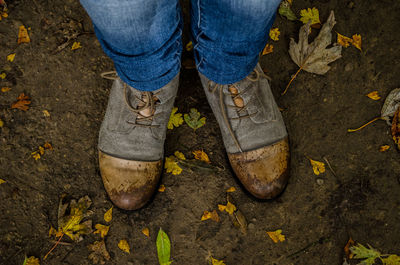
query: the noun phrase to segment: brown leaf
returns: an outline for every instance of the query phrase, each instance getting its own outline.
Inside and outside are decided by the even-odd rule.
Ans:
[[[350,237],[347,243],[344,248],[344,251],[347,259],[351,259],[352,258],[354,254],[352,254],[349,248],[355,244],[355,243],[352,239],[351,237]]]
[[[19,27],[18,40],[18,44],[23,43],[28,43],[30,42],[30,38],[28,34],[28,32],[24,25],[22,25]]]
[[[391,130],[392,136],[394,141],[397,146],[397,147],[400,151],[400,106],[399,106],[395,113],[393,117]]]
[[[31,104],[30,98],[23,93],[21,93],[18,97],[16,102],[14,102],[11,106],[12,109],[16,108],[21,110],[26,111],[29,109],[29,106],[27,105]]]

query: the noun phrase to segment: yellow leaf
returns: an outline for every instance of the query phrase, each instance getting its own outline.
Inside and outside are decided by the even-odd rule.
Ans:
[[[380,152],[384,152],[388,150],[390,147],[389,145],[382,145],[384,146],[380,146],[379,150]]]
[[[2,87],[1,90],[3,92],[7,92],[11,90],[11,88],[9,87]]]
[[[201,150],[197,150],[192,152],[195,158],[195,159],[203,161],[207,163],[211,163],[210,162],[208,155],[203,151]]]
[[[292,5],[292,1],[294,0],[285,0],[291,5]]]
[[[17,101],[13,103],[12,102],[11,108],[14,109],[14,108],[19,109],[25,111],[27,111],[29,108],[29,106],[31,103],[29,96],[28,96],[23,93],[22,93],[17,97]]]
[[[6,72],[5,74],[4,72],[0,74],[0,78],[3,79],[7,78],[6,77]]]
[[[353,41],[351,38],[345,36],[338,33],[337,34],[337,43],[342,46],[347,48]]]
[[[13,54],[9,54],[7,57],[7,59],[9,62],[13,62],[15,58],[16,54],[17,53],[11,53]]]
[[[96,231],[92,232],[95,234],[100,234],[103,239],[108,233],[110,226],[100,224],[96,224],[95,227]]]
[[[321,23],[319,17],[319,12],[317,8],[313,7],[312,9],[310,8],[301,10],[300,13],[301,16],[300,21],[301,21],[305,24],[306,24],[311,20],[310,26],[311,25],[315,24],[319,24]]]
[[[130,248],[128,242],[125,240],[120,240],[118,244],[118,247],[123,251],[127,253],[130,253]]]
[[[262,53],[262,55],[266,55],[273,52],[273,50],[274,46],[270,44],[266,44],[266,45],[263,50]]]
[[[187,50],[188,52],[192,50],[193,50],[193,45],[192,41],[191,41],[187,43],[185,47],[186,48],[186,52]]]
[[[180,113],[176,113],[178,110],[177,106],[172,109],[171,115],[170,113],[170,118],[168,122],[167,128],[169,129],[173,129],[174,127],[178,127],[182,124],[184,120],[183,121],[182,114]]]
[[[269,232],[266,232],[271,239],[272,239],[274,243],[282,242],[285,241],[285,236],[281,234],[283,230],[279,229],[278,230]]]
[[[235,192],[236,190],[236,188],[234,187],[230,187],[230,188],[225,191],[228,192]]]
[[[42,146],[47,150],[53,150],[53,148],[51,144],[47,142]]]
[[[361,48],[362,40],[361,35],[357,34],[355,34],[352,36],[353,42],[352,40],[352,45],[354,46],[361,51],[362,50]]]
[[[50,117],[50,115],[49,111],[45,110],[42,111],[42,112],[45,117]]]
[[[400,263],[400,256],[392,254],[393,255],[390,255],[386,258],[381,258],[382,261],[384,265],[399,265]]]
[[[57,230],[52,226],[51,225],[49,232],[49,237],[56,236],[57,234]]]
[[[38,151],[40,154],[40,155],[44,155],[45,150],[44,149],[42,146],[39,146]]]
[[[181,174],[182,170],[183,169],[179,167],[174,156],[168,156],[170,157],[166,157],[165,160],[164,168],[165,168],[167,173],[172,173],[173,175],[177,175]]]
[[[279,28],[272,28],[271,30],[270,28],[269,37],[274,41],[278,41],[279,39],[279,37],[280,33]]]
[[[158,189],[159,192],[164,192],[166,188],[164,184],[161,184]]]
[[[36,151],[32,153],[32,157],[36,160],[35,161],[41,158],[41,155],[37,152],[39,151]]]
[[[175,151],[174,153],[175,157],[176,157],[181,160],[186,160],[186,159],[183,153],[179,151]]]
[[[30,40],[27,30],[24,25],[21,25],[19,28],[18,38],[17,42],[19,43],[17,44],[25,43],[29,43],[30,41]]]
[[[315,175],[319,175],[320,173],[324,173],[325,171],[325,164],[322,162],[317,161],[313,160],[310,157],[309,159],[311,164]]]
[[[218,208],[221,212],[224,211],[225,211],[226,207],[225,205],[218,204]]]
[[[214,259],[212,256],[211,259],[212,265],[224,265],[226,264],[222,261],[224,260],[220,260]]]
[[[74,42],[71,48],[71,50],[74,50],[82,48],[81,43],[79,42]]]
[[[113,208],[112,206],[109,210],[108,209],[104,215],[104,220],[107,222],[111,222],[112,218],[112,212]]]
[[[201,221],[205,221],[206,220],[211,219],[211,212],[207,211],[204,211],[204,212],[201,218]]]
[[[0,184],[6,183],[6,181],[0,178]]]
[[[28,258],[26,256],[23,264],[24,265],[40,265],[39,260],[39,259],[33,256],[32,256]]]
[[[201,221],[204,221],[210,219],[216,222],[220,222],[220,219],[218,214],[216,210],[211,211],[213,212],[205,211],[204,212],[201,218]]]
[[[4,122],[0,119],[0,128],[4,126]]]
[[[374,91],[369,93],[367,95],[365,95],[371,99],[375,100],[379,100],[381,98],[378,93],[378,91]]]
[[[149,237],[149,229],[146,227],[142,229],[142,233],[146,236]]]
[[[226,206],[226,207],[225,211],[229,213],[230,214],[234,214],[232,213],[236,211],[236,206],[233,204],[229,202],[228,202]]]

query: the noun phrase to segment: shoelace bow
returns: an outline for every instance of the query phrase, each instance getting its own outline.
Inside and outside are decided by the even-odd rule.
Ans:
[[[138,107],[134,108],[130,103],[127,97],[127,92],[128,88],[127,84],[123,81],[124,87],[124,98],[125,102],[128,107],[136,116],[136,121],[134,122],[127,121],[127,123],[142,127],[159,127],[159,125],[143,124],[143,122],[152,121],[157,114],[155,114],[156,106],[159,105],[158,100],[156,96],[159,93],[155,93],[147,91],[141,91],[141,97],[135,96],[135,97],[139,102]],[[110,71],[108,72],[101,73],[101,77],[105,79],[114,80],[118,79],[116,71]],[[144,115],[143,112],[147,112],[148,111],[151,113],[148,115]]]
[[[215,83],[213,87],[210,80],[208,83],[208,88],[209,92],[214,93],[218,90],[219,94],[219,103],[225,125],[226,125],[231,136],[235,144],[241,153],[243,151],[241,147],[233,130],[229,120],[235,120],[241,119],[248,118],[257,114],[258,110],[253,113],[249,113],[241,116],[240,114],[247,109],[248,104],[255,98],[253,96],[245,105],[241,95],[247,92],[252,86],[247,87],[240,92],[234,84],[228,85],[228,89],[229,93],[224,92],[223,89],[225,85]],[[262,75],[269,79],[269,77],[264,74],[259,72],[255,69],[254,72],[256,74],[255,78],[250,77],[251,74],[246,77],[249,81],[255,82],[258,81],[261,75]],[[235,108],[238,114],[238,117],[229,118],[226,111],[226,107]],[[224,100],[224,95],[230,95],[235,105],[226,104]]]

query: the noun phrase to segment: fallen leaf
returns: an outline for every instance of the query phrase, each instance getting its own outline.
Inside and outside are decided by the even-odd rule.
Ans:
[[[344,251],[347,259],[352,259],[353,255],[350,251],[350,249],[349,248],[354,245],[355,242],[353,241],[351,237],[350,237],[347,243],[344,248]]]
[[[280,33],[279,28],[272,28],[271,30],[270,28],[269,37],[274,41],[278,41],[279,39],[279,37]]]
[[[2,119],[0,119],[0,127],[1,129],[4,125],[4,123]]]
[[[177,175],[181,174],[182,170],[182,168],[178,165],[175,157],[173,156],[168,156],[170,157],[166,157],[165,160],[164,168],[165,168],[167,173],[172,173],[173,175]]]
[[[225,211],[226,207],[225,205],[218,204],[218,208],[221,212]]]
[[[96,224],[95,227],[96,230],[92,233],[96,234],[100,234],[101,238],[104,238],[108,233],[110,226],[100,224]]]
[[[170,241],[168,235],[160,228],[159,232],[158,233],[156,242],[157,252],[159,263],[161,265],[168,265],[172,263],[172,261],[170,261],[170,250],[171,246],[170,245]]]
[[[201,150],[197,150],[192,152],[195,158],[195,159],[203,161],[207,163],[211,163],[210,162],[208,155],[203,151]]]
[[[361,48],[362,40],[361,35],[357,34],[355,34],[352,36],[353,42],[352,40],[352,45],[354,46],[361,51],[362,50]]]
[[[211,261],[212,265],[224,265],[226,264],[222,261],[224,260],[218,260],[212,257],[211,256]]]
[[[127,241],[123,239],[124,240],[120,240],[118,244],[118,247],[123,251],[127,253],[130,253],[130,247]]]
[[[216,222],[220,222],[220,218],[216,210],[211,211],[213,212],[205,211],[204,212],[201,218],[201,221],[209,220],[210,219]]]
[[[266,45],[263,50],[262,53],[262,55],[266,55],[273,52],[273,50],[274,46],[270,44],[266,44]]]
[[[161,184],[158,189],[158,192],[164,192],[166,188],[164,184]]]
[[[38,151],[34,151],[36,152],[31,153],[32,157],[36,160],[35,161],[41,158],[41,156],[39,152]]]
[[[0,184],[2,184],[6,183],[6,181],[0,178]]]
[[[293,21],[298,19],[297,17],[291,9],[291,0],[284,0],[286,1],[282,1],[279,7],[279,9],[278,11],[280,15],[285,17],[289,20]]]
[[[106,222],[111,222],[112,218],[112,214],[113,208],[112,206],[109,210],[107,210],[103,217]]]
[[[12,62],[14,61],[16,54],[17,53],[11,53],[13,54],[9,54],[7,57],[7,61]]]
[[[18,38],[17,42],[19,43],[17,44],[25,43],[29,43],[30,41],[30,40],[27,30],[24,25],[21,25],[19,28]]]
[[[333,47],[326,49],[327,46],[331,44],[332,35],[331,31],[335,23],[334,12],[331,11],[330,15],[315,39],[310,45],[308,42],[308,37],[310,32],[309,23],[301,27],[299,34],[299,41],[297,44],[291,37],[289,52],[292,59],[299,67],[299,69],[289,82],[285,90],[282,94],[285,94],[291,83],[301,70],[304,70],[308,72],[322,75],[329,71],[330,67],[328,64],[340,58],[342,47],[339,45],[334,45]]]
[[[220,211],[225,211],[230,214],[233,214],[234,211],[236,211],[236,206],[230,202],[227,202],[227,205],[223,205],[219,204],[218,207]]]
[[[274,243],[282,242],[285,241],[285,237],[286,236],[282,235],[282,231],[281,229],[277,229],[279,230],[268,232],[268,231],[266,232],[271,239],[272,239]]]
[[[42,111],[42,112],[45,117],[50,117],[50,115],[49,111],[45,110]]]
[[[379,150],[380,152],[384,152],[388,150],[390,147],[389,145],[382,145],[384,146],[380,146]]]
[[[81,43],[79,42],[74,42],[72,45],[71,50],[74,50],[82,48]]]
[[[19,110],[27,111],[29,108],[29,106],[27,105],[31,104],[30,98],[23,93],[21,93],[18,97],[16,102],[14,102],[11,106],[12,109],[21,109]]]
[[[190,41],[186,44],[185,48],[187,52],[188,50],[188,52],[193,50],[193,45],[192,41]]]
[[[24,265],[40,265],[39,260],[39,259],[33,256],[32,256],[28,258],[26,256],[23,264]]]
[[[89,259],[91,260],[93,264],[104,264],[111,258],[106,248],[104,240],[100,241],[96,241],[92,244],[88,245],[87,248],[91,251],[92,251],[89,255]]]
[[[351,38],[345,36],[338,33],[337,34],[337,43],[343,47],[347,48],[353,41]]]
[[[77,241],[80,239],[81,235],[89,234],[92,230],[92,224],[90,220],[83,222],[81,221],[89,215],[88,209],[92,203],[89,197],[85,196],[81,198],[77,201],[72,199],[70,203],[63,204],[63,200],[64,196],[62,196],[60,200],[58,214],[58,236],[64,234],[71,238],[72,240]],[[67,215],[67,209],[69,205],[70,210]]]
[[[241,212],[241,211],[237,209],[238,210],[234,211],[232,215],[229,215],[230,218],[235,227],[239,229],[243,234],[246,234],[247,232],[247,221],[245,217]]]
[[[227,189],[226,192],[235,192],[236,190],[236,188],[235,187],[231,187]]]
[[[171,115],[170,113],[170,118],[168,122],[167,128],[169,129],[173,129],[175,127],[179,127],[183,122],[182,114],[180,113],[176,113],[178,110],[177,106],[172,109]]]
[[[12,89],[9,87],[2,87],[1,90],[3,93],[6,92],[10,91]]]
[[[44,147],[40,146],[38,148],[38,153],[39,151],[40,155],[44,155],[45,150]]]
[[[149,237],[149,229],[146,227],[142,229],[142,233],[146,236]]]
[[[383,265],[399,265],[400,263],[400,256],[396,255],[390,255],[386,258],[381,258],[381,260],[383,263]]]
[[[391,126],[390,118],[393,117],[396,111],[400,106],[400,88],[397,88],[392,90],[386,98],[383,106],[381,110],[381,118],[385,120],[386,120],[387,124]]]
[[[356,245],[352,246],[349,248],[351,252],[354,256],[353,255],[353,259],[363,259],[361,264],[370,265],[374,264],[375,260],[381,256],[381,253],[377,250],[373,248],[369,245],[368,244],[369,248],[366,247],[359,243]]]
[[[367,95],[365,95],[371,99],[375,100],[379,100],[381,98],[378,93],[378,91],[374,91],[369,93]]]
[[[185,121],[189,126],[190,127],[195,130],[203,126],[206,122],[206,118],[204,117],[200,118],[201,115],[200,114],[195,108],[191,108],[189,113],[188,114],[184,114],[184,119]]]
[[[51,144],[47,142],[42,146],[47,150],[53,150],[53,148]]]
[[[174,153],[175,157],[176,157],[181,160],[186,160],[186,159],[183,153],[179,151],[175,151]]]
[[[4,72],[0,74],[0,79],[5,79],[6,77],[6,72],[5,74]]]
[[[307,158],[309,159],[313,169],[314,174],[317,175],[318,175],[325,172],[325,164],[322,162],[318,162],[320,161],[312,160],[311,158]]]
[[[304,9],[300,11],[300,17],[301,15],[300,21],[301,21],[305,24],[307,24],[311,20],[310,25],[319,24],[320,24],[319,12],[317,8],[313,7],[312,9],[310,8]]]
[[[397,146],[397,147],[400,151],[400,106],[395,113],[393,117],[392,123],[391,130],[392,137],[394,141]]]

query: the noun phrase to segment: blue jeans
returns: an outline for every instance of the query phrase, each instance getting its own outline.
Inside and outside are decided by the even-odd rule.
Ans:
[[[180,69],[180,61],[182,50],[182,44],[181,39],[183,24],[179,0],[80,0],[93,22],[95,31],[104,51],[113,61],[117,72],[121,79],[129,85],[139,90],[148,91],[156,90],[164,86],[176,76]],[[268,39],[269,31],[273,23],[280,0],[191,0],[191,33],[197,69],[210,80],[220,84],[230,84],[242,80],[253,70],[258,61],[259,52],[263,49]]]

